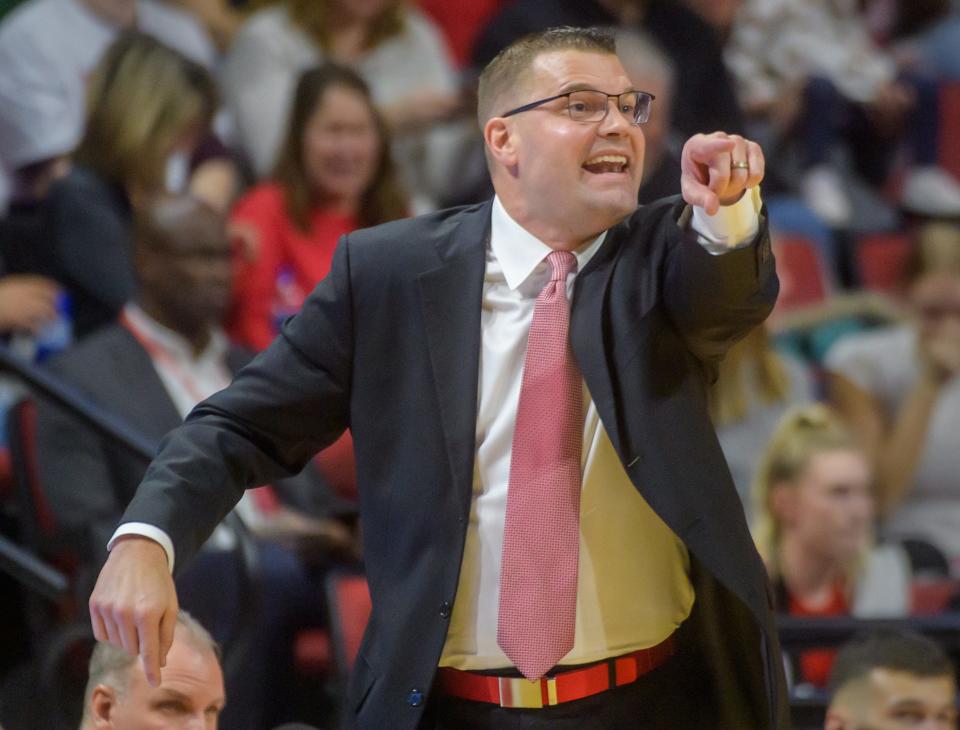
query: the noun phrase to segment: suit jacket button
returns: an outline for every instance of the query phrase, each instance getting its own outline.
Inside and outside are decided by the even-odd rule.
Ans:
[[[417,707],[421,705],[423,701],[423,692],[415,688],[410,690],[406,698],[407,704],[411,707]]]
[[[451,604],[447,601],[443,601],[440,607],[440,614],[441,618],[446,619],[450,618],[451,612]]]

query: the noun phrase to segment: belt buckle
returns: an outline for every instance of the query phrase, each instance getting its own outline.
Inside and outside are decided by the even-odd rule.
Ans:
[[[500,707],[509,708],[538,709],[543,707],[542,680],[531,681],[525,678],[498,677]]]

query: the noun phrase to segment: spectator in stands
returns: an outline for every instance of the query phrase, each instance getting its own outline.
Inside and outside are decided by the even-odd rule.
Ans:
[[[227,702],[219,648],[205,628],[184,610],[179,612],[174,627],[167,627],[173,636],[163,679],[156,688],[147,683],[143,670],[135,671],[139,662],[137,655],[108,643],[98,643],[90,660],[88,684],[84,696],[84,712],[80,730],[182,730],[187,727],[216,730],[219,716]]]
[[[907,131],[913,156],[912,167],[904,182],[901,204],[917,213],[940,216],[960,214],[960,183],[936,165],[939,111],[936,87],[927,80],[900,76],[894,58],[877,47],[869,36],[858,3],[851,0],[746,0],[738,13],[726,52],[727,63],[738,84],[740,102],[751,116],[768,120],[783,135],[798,130],[802,178],[799,185],[807,203],[827,224],[840,229],[852,225],[854,212],[845,184],[832,157],[840,143],[853,155],[857,172],[878,189],[887,177],[898,141]]]
[[[749,521],[752,510],[750,491],[763,450],[780,420],[790,408],[811,403],[816,397],[813,377],[809,367],[797,358],[775,351],[765,327],[757,327],[732,348],[720,365],[718,377],[711,387],[709,397],[711,417]]]
[[[127,303],[119,319],[50,363],[54,373],[148,440],[157,442],[180,422],[199,400],[228,385],[231,375],[250,360],[251,353],[229,344],[219,325],[230,298],[231,254],[224,219],[191,197],[152,200],[137,218],[134,261],[139,287],[135,302]],[[258,540],[260,605],[252,658],[243,664],[244,677],[228,677],[237,692],[227,712],[235,726],[256,730],[285,718],[279,715],[292,687],[290,650],[296,628],[325,624],[322,578],[331,557],[357,559],[356,539],[347,526],[330,514],[342,510],[311,465],[300,476],[245,495],[236,512]],[[40,403],[37,432],[40,474],[65,544],[72,544],[88,564],[99,565],[106,557],[105,544],[145,470],[147,464],[54,407]],[[218,531],[193,565],[178,576],[183,605],[199,616],[220,637],[248,596],[228,600],[232,542],[225,530]]]
[[[60,164],[73,150],[83,136],[86,81],[113,41],[126,29],[134,28],[166,43],[197,63],[210,68],[214,60],[214,49],[204,31],[190,15],[158,0],[28,0],[0,22],[0,149],[0,166],[13,176],[15,189],[24,186],[18,174],[25,166],[30,177],[37,177],[37,167]]]
[[[223,76],[227,101],[236,118],[241,145],[258,177],[268,175],[275,166],[298,76],[304,70],[327,59],[353,67],[368,84],[375,102],[389,125],[394,141],[394,155],[405,184],[418,203],[425,206],[438,197],[455,173],[460,141],[476,134],[475,126],[464,119],[457,125],[445,124],[462,109],[457,78],[438,30],[423,14],[397,0],[372,0],[360,4],[349,0],[284,0],[255,13],[240,30],[226,60]]]
[[[303,299],[328,272],[333,252],[341,235],[360,227],[367,227],[405,216],[408,205],[394,173],[385,126],[373,105],[367,85],[353,70],[334,64],[327,64],[304,72],[298,83],[287,131],[273,179],[252,189],[236,205],[231,218],[235,232],[246,242],[241,248],[230,325],[231,334],[240,342],[257,350],[264,349],[278,332],[278,320],[298,309]]]
[[[81,336],[112,320],[133,293],[135,287],[130,254],[130,228],[133,212],[144,199],[163,190],[184,190],[189,174],[188,160],[204,136],[216,107],[216,87],[207,72],[200,66],[147,35],[132,33],[122,36],[108,52],[91,79],[88,118],[85,134],[74,156],[75,165],[69,174],[54,184],[47,199],[45,245],[49,246],[49,269],[73,297],[76,334]]]
[[[957,726],[956,694],[957,686],[954,667],[942,648],[928,638],[907,631],[867,637],[851,642],[838,652],[831,680],[833,692],[823,730],[905,730],[919,728],[930,730],[955,730]]]
[[[755,507],[754,536],[774,586],[774,600],[778,611],[795,616],[902,616],[909,612],[910,566],[905,552],[894,546],[875,546],[872,533],[874,506],[870,462],[855,438],[826,407],[818,404],[788,411],[774,433],[758,468],[754,488]],[[794,663],[794,680],[825,686],[833,657],[832,651],[811,651],[801,653]]]
[[[910,267],[908,296],[913,316],[907,323],[841,339],[828,351],[825,364],[830,374],[830,398],[857,433],[861,434],[876,466],[879,510],[885,535],[899,539],[930,543],[950,559],[954,573],[960,568],[960,453],[957,436],[960,431],[960,234],[925,238],[918,242]]]

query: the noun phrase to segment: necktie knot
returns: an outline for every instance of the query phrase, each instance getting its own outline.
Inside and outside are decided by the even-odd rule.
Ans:
[[[565,282],[568,275],[577,269],[577,260],[575,255],[568,251],[554,251],[545,257],[551,269],[551,277],[550,282]]]

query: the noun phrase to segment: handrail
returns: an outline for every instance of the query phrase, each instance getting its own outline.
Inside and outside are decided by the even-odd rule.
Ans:
[[[69,591],[69,582],[65,575],[3,535],[0,535],[0,571],[8,574],[24,586],[52,601],[56,601],[66,596]]]
[[[0,342],[0,370],[12,373],[35,391],[54,401],[103,436],[121,446],[146,463],[153,459],[157,445],[133,429],[123,421],[102,409],[77,390],[67,385],[41,367],[29,362],[14,354]],[[21,548],[4,540],[0,545],[0,569],[6,570],[14,577],[46,596],[55,596],[65,589],[66,579],[44,563]],[[247,578],[251,581],[256,573],[257,554],[249,530],[234,512],[229,512],[223,520],[237,535],[243,563],[248,573]]]
[[[157,447],[150,440],[135,432],[121,420],[108,413],[92,402],[77,390],[63,383],[56,377],[41,367],[26,361],[13,353],[4,345],[0,344],[0,371],[10,372],[26,383],[34,390],[48,397],[93,428],[99,433],[127,449],[136,456],[148,462],[152,460]]]
[[[960,646],[960,613],[951,612],[924,616],[914,616],[899,618],[860,618],[848,616],[824,618],[777,616],[777,624],[781,645],[786,649],[798,649],[839,645],[861,633],[907,630],[921,633],[948,646]]]

